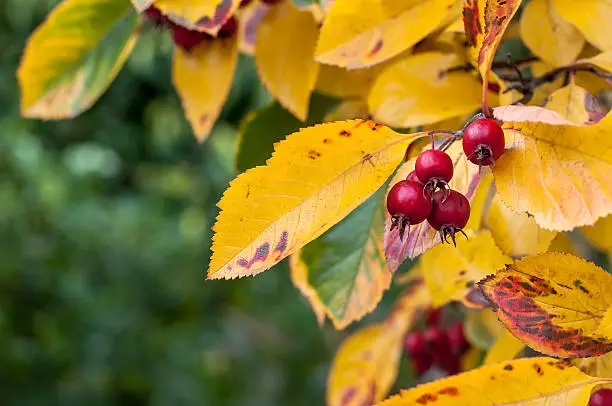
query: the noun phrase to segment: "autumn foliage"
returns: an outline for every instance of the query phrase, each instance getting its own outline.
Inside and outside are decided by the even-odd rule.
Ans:
[[[447,405],[530,404],[586,405],[594,392],[612,385],[612,278],[602,258],[612,253],[612,116],[610,111],[612,72],[612,4],[609,0],[393,0],[278,1],[202,0],[65,0],[29,39],[18,74],[22,115],[35,119],[73,118],[93,105],[119,71],[144,29],[166,30],[175,43],[172,79],[196,138],[204,143],[230,90],[239,54],[253,55],[260,81],[277,102],[246,117],[239,137],[238,174],[219,201],[208,279],[229,279],[260,274],[288,257],[293,282],[310,303],[320,325],[329,319],[335,329],[343,329],[373,311],[393,282],[405,289],[385,319],[357,330],[338,348],[328,380],[328,405]],[[436,368],[444,377],[388,397],[406,344],[416,372],[425,376]],[[456,203],[464,212],[444,213],[442,205]],[[423,167],[427,155],[437,155],[435,167]],[[434,322],[422,320],[427,313],[444,315]],[[603,391],[591,400],[593,404],[608,395]],[[404,210],[403,204],[419,205],[417,210]],[[400,187],[411,196],[398,197]]]

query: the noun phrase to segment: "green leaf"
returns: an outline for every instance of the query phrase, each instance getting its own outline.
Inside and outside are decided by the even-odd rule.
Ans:
[[[303,127],[320,123],[330,108],[336,104],[335,99],[313,93],[310,101],[309,116],[306,123],[302,123],[277,102],[273,102],[269,105],[250,114],[240,128],[239,135],[239,144],[236,161],[238,171],[243,171],[259,165],[264,165],[267,159],[271,157],[275,143],[283,139],[288,135],[297,131]]]
[[[342,329],[352,322],[360,319],[375,308],[390,285],[392,275],[386,264],[382,247],[382,236],[384,225],[384,205],[385,189],[384,187],[333,228],[303,248],[299,254],[299,262],[308,270],[308,281],[337,328]]]
[[[23,116],[33,118],[52,119],[71,118],[83,112],[93,105],[109,85],[120,70],[136,42],[138,17],[129,0],[66,0],[58,5],[35,31],[29,39],[17,74],[21,91],[21,112]]]

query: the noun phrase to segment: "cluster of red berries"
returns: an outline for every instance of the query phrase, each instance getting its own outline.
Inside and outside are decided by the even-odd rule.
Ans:
[[[426,331],[422,332],[411,332],[406,335],[404,347],[406,352],[411,357],[412,365],[416,375],[421,376],[432,367],[436,365],[451,375],[461,372],[461,357],[467,350],[470,346],[463,333],[463,327],[461,322],[454,323],[444,330],[436,325],[432,325],[429,316],[427,322],[428,327]]]
[[[458,231],[464,234],[463,229],[468,222],[470,215],[470,205],[468,200],[462,193],[448,189],[448,183],[453,178],[454,165],[450,156],[441,150],[431,149],[425,151],[418,156],[415,165],[415,170],[409,174],[405,180],[399,182],[392,187],[387,197],[387,209],[392,218],[391,229],[399,228],[400,239],[403,239],[406,227],[420,223],[426,220],[432,228],[440,232],[441,241],[447,241],[449,236],[455,244],[455,235]],[[464,153],[470,161],[480,166],[492,165],[504,152],[505,139],[503,131],[498,123],[494,119],[486,118],[480,118],[474,121],[458,134],[462,137]]]
[[[589,401],[588,406],[612,406],[612,389],[602,389],[592,393]]]

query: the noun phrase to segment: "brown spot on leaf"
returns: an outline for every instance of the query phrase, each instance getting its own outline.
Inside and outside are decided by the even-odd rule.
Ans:
[[[541,366],[539,364],[535,363],[534,362],[533,366],[536,372],[539,376],[543,376],[544,374],[544,373]]]
[[[324,144],[328,144],[331,143],[330,139],[326,138],[324,138],[323,141]]]
[[[310,150],[308,153],[308,158],[314,160],[321,156],[321,153],[315,150]]]
[[[339,133],[340,136],[345,137],[351,137],[352,133],[347,130],[341,130]]]
[[[437,396],[435,394],[429,393],[425,393],[417,399],[416,400],[417,403],[421,405],[425,405],[430,402],[434,402],[437,400]]]
[[[379,39],[372,49],[369,51],[368,56],[370,58],[371,58],[377,54],[382,48],[384,43],[382,38],[380,39]]]
[[[357,392],[356,388],[352,387],[348,387],[344,392],[341,399],[341,404],[344,405],[348,405],[352,402],[351,401],[355,396]]]
[[[458,388],[454,387],[446,387],[442,389],[441,389],[438,393],[442,395],[457,396],[459,395],[459,391]]]
[[[511,371],[515,368],[512,365],[508,364],[504,366],[503,369],[509,371]]]

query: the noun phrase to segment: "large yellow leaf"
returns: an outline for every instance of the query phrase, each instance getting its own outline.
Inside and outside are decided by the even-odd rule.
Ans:
[[[432,123],[452,118],[472,112],[480,106],[481,82],[470,73],[463,70],[448,72],[450,68],[459,66],[464,64],[457,55],[437,52],[426,52],[421,54],[411,55],[402,59],[387,68],[378,76],[371,90],[368,100],[369,108],[374,118],[395,127],[410,127]]]
[[[514,211],[501,201],[497,194],[491,203],[487,216],[486,223],[491,232],[496,243],[506,254],[517,257],[541,253],[546,251],[557,234],[557,232],[546,230],[539,227],[533,218],[526,213],[519,213]]]
[[[599,384],[610,383],[611,379],[590,377],[569,364],[552,358],[538,357],[515,360],[486,366],[447,378],[438,380],[407,390],[380,403],[381,406],[409,406],[417,405],[454,406],[459,405],[463,406],[540,405],[582,406],[587,405],[592,389]]]
[[[67,0],[57,6],[29,38],[17,74],[21,92],[21,114],[27,118],[58,119],[74,117],[91,107],[106,89],[118,73],[132,50],[137,38],[137,15],[128,1],[121,0]]]
[[[414,258],[441,242],[439,233],[429,226],[426,221],[418,225],[412,226],[402,242],[399,237],[398,229],[391,230],[391,219],[387,212],[386,224],[383,241],[386,257],[390,270],[394,273],[407,258]],[[464,194],[472,204],[477,200],[476,196],[481,192],[486,194],[490,185],[489,180],[482,188],[478,187],[481,179],[481,172],[478,166],[474,165],[466,159],[460,142],[455,142],[447,151],[454,163],[454,176],[449,184],[451,188]],[[400,167],[390,184],[390,186],[405,178],[413,170],[416,159],[416,155]],[[472,207],[469,226],[475,227],[479,223],[482,207]],[[471,216],[476,217],[473,221]],[[429,148],[430,143],[425,146]]]
[[[582,0],[578,1],[572,0],[551,0],[554,7],[561,16],[576,26],[584,35],[588,41],[602,50],[612,50],[612,24],[609,23],[612,19],[612,0]]]
[[[552,6],[551,0],[532,0],[525,8],[521,17],[520,28],[521,38],[534,54],[550,64],[556,66],[561,66],[569,64],[575,60],[584,46],[584,36],[575,28],[573,24],[561,17]]]
[[[410,329],[414,323],[415,318],[429,307],[430,303],[429,295],[422,280],[418,279],[411,283],[387,318],[383,322],[361,329],[345,340],[335,356],[328,380],[327,396],[327,405],[332,406],[352,406],[371,405],[385,397],[396,379],[401,355],[403,351],[402,347],[404,336]]]
[[[374,310],[391,284],[392,275],[387,266],[382,248],[382,235],[385,222],[384,209],[384,190],[380,190],[338,224],[291,256],[291,264],[292,274],[298,275],[299,288],[306,295],[317,315],[321,314],[319,308],[331,319],[336,329],[342,329]],[[305,274],[307,287],[300,278]]]
[[[433,31],[442,23],[446,21],[455,10],[454,6],[455,0],[395,0],[391,1],[369,0],[335,0],[325,19],[316,51],[316,60],[322,63],[351,68],[358,68],[373,65],[388,59],[411,47]]]
[[[530,213],[541,227],[552,230],[563,231],[579,226],[593,224],[599,218],[612,212],[612,137],[608,136],[612,128],[612,113],[594,125],[582,126],[569,122],[557,113],[538,107],[509,106],[495,109],[495,117],[505,122],[503,126],[506,137],[506,153],[497,161],[493,171],[498,191],[503,201],[516,211]]]
[[[612,215],[609,215],[599,220],[592,226],[582,228],[581,231],[591,244],[603,251],[612,251]]]
[[[314,51],[317,39],[318,31],[317,23],[311,12],[298,9],[291,1],[285,1],[270,8],[263,18],[258,28],[255,45],[255,60],[260,79],[273,96],[285,107],[302,121],[306,119],[309,101],[316,82],[319,66],[314,60]]]
[[[153,4],[172,20],[177,23],[191,29],[207,32],[215,36],[221,27],[234,12],[240,4],[241,0],[154,0]]]
[[[388,179],[402,159],[408,143],[424,134],[399,134],[380,124],[365,120],[354,120],[319,125],[303,129],[277,144],[275,152],[265,167],[256,167],[238,176],[230,185],[218,205],[222,209],[214,227],[213,250],[208,277],[212,279],[231,278],[257,274],[267,269],[319,236],[343,218],[372,194]]]
[[[463,301],[476,282],[499,269],[504,268],[506,264],[512,263],[512,259],[503,254],[496,245],[490,232],[484,230],[477,233],[468,233],[468,240],[460,239],[457,243],[457,247],[447,244],[441,244],[434,247],[423,255],[420,260],[420,266],[431,294],[434,307],[442,306],[453,300]]]
[[[484,81],[483,90],[483,108],[487,110],[487,93],[489,74],[494,56],[498,46],[510,21],[518,9],[523,0],[465,0],[463,11],[464,25],[466,36],[468,43],[468,52],[472,61],[477,67]]]
[[[202,141],[206,139],[220,112],[230,91],[237,59],[237,42],[235,36],[228,39],[218,39],[214,41],[206,41],[190,51],[186,51],[179,47],[176,47],[173,61],[172,72],[173,83],[181,99],[184,111],[198,140]]]
[[[557,112],[571,122],[579,124],[592,124],[601,120],[605,116],[596,98],[584,89],[578,86],[572,81],[567,85],[557,90],[549,96],[546,106],[547,109]]]
[[[481,290],[496,312],[500,320],[515,336],[534,349],[544,354],[566,358],[587,357],[600,355],[612,350],[612,337],[605,337],[600,330],[606,331],[610,326],[605,321],[606,312],[612,304],[612,275],[600,268],[580,258],[567,254],[549,252],[540,255],[527,257],[479,282]]]

